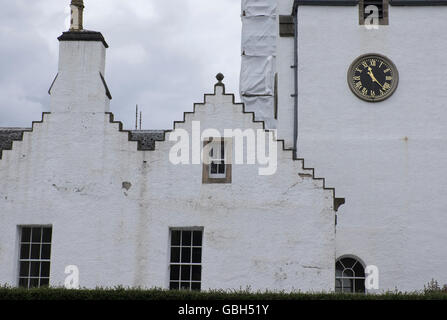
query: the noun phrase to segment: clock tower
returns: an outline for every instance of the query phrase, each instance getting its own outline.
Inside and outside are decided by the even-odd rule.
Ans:
[[[345,203],[337,213],[336,256],[342,265],[349,256],[365,266],[377,266],[380,273],[380,290],[413,290],[421,288],[433,278],[442,283],[447,283],[447,253],[442,244],[447,242],[447,216],[444,211],[447,206],[447,61],[444,56],[447,51],[447,0],[385,0],[277,0],[277,32],[275,69],[277,74],[277,123],[278,137],[285,140],[286,146],[295,149],[297,158],[305,158],[307,166],[314,167],[316,176],[324,176],[328,185],[336,186],[336,195],[345,199]]]

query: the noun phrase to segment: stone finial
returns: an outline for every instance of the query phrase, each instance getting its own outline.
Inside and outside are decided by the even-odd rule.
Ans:
[[[215,87],[215,95],[217,91],[216,89],[219,87],[220,89],[221,87],[220,94],[225,94],[225,86],[223,82],[221,81],[224,79],[224,75],[222,73],[218,73],[216,76],[216,79],[219,81],[215,84],[214,89]]]
[[[72,0],[70,5],[71,9],[71,22],[70,31],[82,31],[83,29],[83,13],[84,7],[83,0]]]
[[[222,73],[218,73],[216,76],[216,78],[218,81],[218,83],[222,83],[223,78],[224,80],[224,75]]]

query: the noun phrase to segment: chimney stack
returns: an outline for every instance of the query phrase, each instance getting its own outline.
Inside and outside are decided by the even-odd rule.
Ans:
[[[105,79],[105,63],[107,43],[100,32],[84,30],[82,25],[84,5],[82,0],[72,0],[71,5],[71,13],[72,17],[70,30],[62,34],[58,39],[60,43],[58,73],[49,92],[51,96],[50,108],[52,113],[65,113],[69,112],[73,113],[86,112],[108,112],[111,98]]]

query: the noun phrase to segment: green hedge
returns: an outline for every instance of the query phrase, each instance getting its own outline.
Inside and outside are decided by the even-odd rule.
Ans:
[[[230,292],[226,291],[193,292],[187,291],[172,291],[157,289],[148,290],[119,288],[87,290],[88,289],[73,290],[50,288],[52,289],[33,289],[9,288],[0,288],[0,300],[447,300],[447,294],[442,292],[409,293],[391,292],[378,295],[326,293],[314,293],[310,294],[300,293],[262,292],[255,293],[247,291],[234,291]]]

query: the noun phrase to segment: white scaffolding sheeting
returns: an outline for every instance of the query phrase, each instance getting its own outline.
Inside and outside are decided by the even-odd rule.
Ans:
[[[277,32],[276,25],[276,16],[252,16],[250,17],[243,17],[243,30],[241,39],[243,44],[241,46],[243,54],[250,56],[271,56],[276,55],[276,39],[277,41],[276,32]]]
[[[264,16],[262,15],[270,16],[274,16],[276,13],[276,8],[277,6],[276,1],[266,0],[243,0],[241,1],[242,7],[242,15],[249,16]]]
[[[275,81],[276,63],[277,21],[276,14],[277,0],[242,0],[242,41],[241,45],[242,59],[240,79],[240,90],[242,101],[245,103],[247,111],[255,112],[255,119],[265,121],[267,129],[276,129],[276,122],[274,112]]]
[[[276,121],[274,118],[274,111],[273,107],[274,101],[274,96],[246,96],[243,98],[246,112],[255,112],[255,120],[264,121],[266,128],[271,129],[276,129]]]
[[[243,55],[242,60],[240,78],[240,87],[241,95],[274,95],[274,85],[275,63],[275,58],[272,56],[249,56]]]

